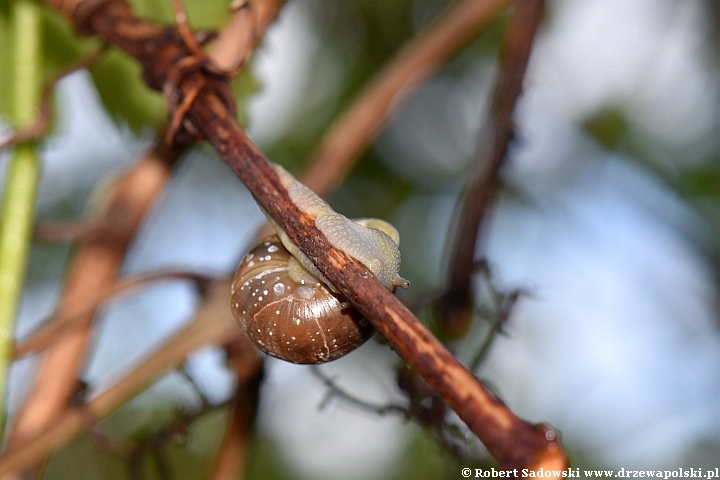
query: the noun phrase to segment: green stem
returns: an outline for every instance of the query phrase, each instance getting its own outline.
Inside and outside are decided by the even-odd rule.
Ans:
[[[2,201],[2,226],[0,230],[0,432],[3,432],[7,373],[11,358],[14,322],[23,288],[25,272],[34,221],[35,200],[39,173],[39,161],[33,144],[23,144],[16,147],[8,167]],[[12,25],[14,34],[13,69],[13,114],[17,129],[21,129],[32,123],[38,111],[41,62],[40,41],[40,13],[37,5],[31,0],[16,0],[13,5]]]

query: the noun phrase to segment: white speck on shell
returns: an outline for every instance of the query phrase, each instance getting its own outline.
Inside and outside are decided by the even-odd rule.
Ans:
[[[303,285],[303,286],[298,287],[296,290],[296,294],[301,298],[305,299],[309,299],[313,298],[315,293],[313,288],[308,286]]]

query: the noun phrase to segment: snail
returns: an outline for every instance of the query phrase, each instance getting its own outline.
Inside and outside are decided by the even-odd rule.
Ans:
[[[268,216],[270,222],[278,234],[261,240],[242,260],[233,279],[231,294],[231,308],[235,318],[246,333],[260,349],[270,355],[295,363],[323,363],[343,356],[362,344],[373,335],[374,329],[320,272],[308,257],[292,242],[284,231]],[[387,222],[377,219],[359,219],[351,220],[336,212],[323,200],[277,165],[275,169],[290,197],[300,210],[313,216],[317,227],[334,247],[342,250],[365,265],[385,287],[392,291],[396,286],[409,287],[409,282],[398,275],[400,265],[399,236],[396,229]]]

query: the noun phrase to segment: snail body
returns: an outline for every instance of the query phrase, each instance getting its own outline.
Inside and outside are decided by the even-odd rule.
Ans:
[[[282,185],[286,188],[291,199],[301,212],[307,213],[315,218],[315,225],[324,235],[332,246],[343,251],[365,265],[385,287],[392,291],[397,285],[407,289],[410,283],[399,275],[400,262],[399,235],[396,229],[389,223],[379,219],[366,218],[351,220],[335,211],[323,200],[280,166],[273,165]],[[317,269],[313,263],[292,241],[282,229],[270,216],[266,215],[287,250],[310,272],[337,293],[337,288]]]
[[[273,356],[295,363],[323,363],[342,356],[364,343],[374,332],[372,326],[357,312],[270,216],[266,215],[278,234],[263,240],[250,251],[241,262],[233,280],[231,308],[234,316],[246,333],[261,350]],[[396,286],[409,287],[409,282],[399,276],[400,258],[398,232],[391,224],[377,219],[361,219],[351,220],[336,212],[323,200],[279,166],[274,166],[278,177],[299,210],[315,219],[315,225],[334,247],[343,251],[366,266],[386,288],[392,291]]]

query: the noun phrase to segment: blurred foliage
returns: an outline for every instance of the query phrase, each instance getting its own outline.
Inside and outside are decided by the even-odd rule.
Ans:
[[[97,38],[80,36],[65,18],[57,11],[46,8],[42,9],[43,17],[43,54],[45,61],[45,78],[49,78],[64,68],[100,47],[101,43]]]
[[[10,24],[9,14],[10,16],[9,0],[0,0],[0,44],[3,48],[0,48],[0,116],[5,116],[9,115],[11,92],[11,54],[12,50]]]
[[[61,479],[94,480],[102,478],[123,478],[127,476],[128,468],[127,462],[122,458],[99,451],[88,437],[82,436],[72,440],[53,454],[44,472],[44,478],[51,479]]]
[[[446,461],[445,454],[440,451],[440,447],[426,433],[422,431],[413,436],[406,449],[398,461],[392,480],[435,480],[441,478],[449,478],[444,475],[449,465]],[[458,475],[460,470],[457,470]]]
[[[203,478],[211,464],[213,453],[222,438],[215,434],[223,429],[226,416],[226,411],[210,411],[190,424],[186,432],[165,438],[160,436],[157,428],[167,423],[167,409],[152,412],[124,409],[100,423],[98,434],[87,434],[76,438],[54,453],[46,469],[44,479],[64,479],[91,480],[110,478],[127,478],[162,479],[167,477],[162,470],[167,467],[172,477],[179,480]],[[122,425],[139,417],[147,420],[147,426],[129,436],[119,434],[123,431]]]
[[[228,16],[230,1],[226,0],[183,0],[183,5],[188,17],[188,21],[192,29],[215,29],[220,28]],[[170,1],[144,0],[130,0],[129,2],[136,13],[140,16],[156,23],[170,25],[174,24],[174,18]]]
[[[114,46],[90,69],[97,90],[107,110],[115,119],[120,120],[136,131],[140,131],[144,127],[151,126],[157,128],[166,122],[167,114],[164,100],[161,93],[150,89],[141,80],[142,70],[139,64],[126,54]]]
[[[272,440],[264,436],[260,436],[255,438],[251,447],[248,452],[249,456],[246,474],[247,480],[288,480],[296,478],[284,465],[278,448]]]
[[[617,110],[610,108],[602,109],[593,116],[582,123],[582,127],[603,146],[609,149],[613,149],[617,147],[624,134],[626,134],[628,129],[628,125],[622,114]]]
[[[43,77],[46,81],[71,64],[98,47],[101,43],[96,39],[80,37],[66,20],[57,12],[51,9],[41,8],[43,33],[42,40]],[[11,15],[10,0],[0,0],[0,55],[0,115],[10,115],[11,99],[13,94],[12,77],[12,59],[13,44],[11,24],[9,16]]]

